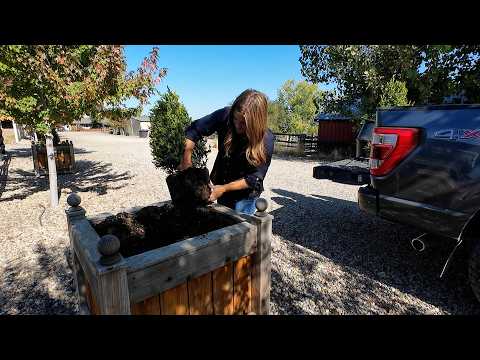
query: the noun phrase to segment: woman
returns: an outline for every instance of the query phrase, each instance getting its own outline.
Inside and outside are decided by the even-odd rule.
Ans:
[[[4,140],[3,136],[3,132],[1,128],[0,129],[0,153],[1,155],[5,155],[6,154]]]
[[[243,213],[252,214],[256,211],[255,202],[264,189],[263,182],[270,164],[274,146],[274,135],[267,127],[267,100],[265,95],[258,91],[249,89],[241,93],[230,107],[223,108],[193,122],[186,130],[186,136],[184,154],[179,169],[184,170],[192,165],[191,156],[196,142],[202,137],[208,136],[216,132],[218,136],[218,154],[211,173],[211,179],[213,186],[210,201],[214,201]]]

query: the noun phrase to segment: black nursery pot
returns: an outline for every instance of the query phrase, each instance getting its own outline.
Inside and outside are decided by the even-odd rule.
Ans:
[[[210,180],[209,172],[207,168],[195,168],[191,167],[183,171],[179,171],[166,177],[166,181],[174,207],[185,208],[208,205],[211,191],[209,184]]]

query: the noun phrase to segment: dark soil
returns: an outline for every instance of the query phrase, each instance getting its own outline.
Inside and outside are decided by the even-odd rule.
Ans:
[[[207,205],[209,203],[209,199],[211,192],[209,185],[210,180],[209,173],[207,168],[197,168],[191,167],[187,169],[170,175],[166,179],[172,201],[176,208],[187,209],[194,207]]]
[[[97,233],[101,236],[108,234],[112,234],[118,237],[121,245],[120,251],[124,258],[157,248],[165,246],[188,238],[200,235],[225,227],[238,223],[238,221],[226,215],[217,212],[207,207],[195,207],[188,211],[182,210],[169,204],[160,207],[148,206],[143,208],[134,214],[122,213],[107,218],[103,221],[97,224],[92,224]]]

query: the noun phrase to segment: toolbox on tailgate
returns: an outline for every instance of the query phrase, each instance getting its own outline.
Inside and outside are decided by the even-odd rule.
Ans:
[[[362,126],[356,138],[356,158],[345,159],[331,163],[317,166],[313,168],[313,177],[317,179],[326,179],[340,183],[356,185],[362,185],[370,183],[369,158],[362,156],[362,145],[366,142],[370,142],[372,137],[373,129],[376,124],[372,121],[365,121]]]
[[[347,184],[358,185],[368,184],[370,181],[369,165],[368,160],[345,159],[328,164],[317,166],[313,168],[313,177],[317,179],[327,179],[335,182]]]

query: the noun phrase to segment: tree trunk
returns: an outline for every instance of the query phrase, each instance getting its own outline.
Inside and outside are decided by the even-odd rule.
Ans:
[[[19,141],[18,131],[16,122],[14,121],[12,121],[14,133],[15,139],[15,143],[18,143]]]
[[[54,207],[58,206],[58,196],[57,175],[55,157],[54,147],[53,142],[53,136],[50,134],[45,135],[46,141],[47,156],[48,164],[49,176],[50,192],[51,206]]]

